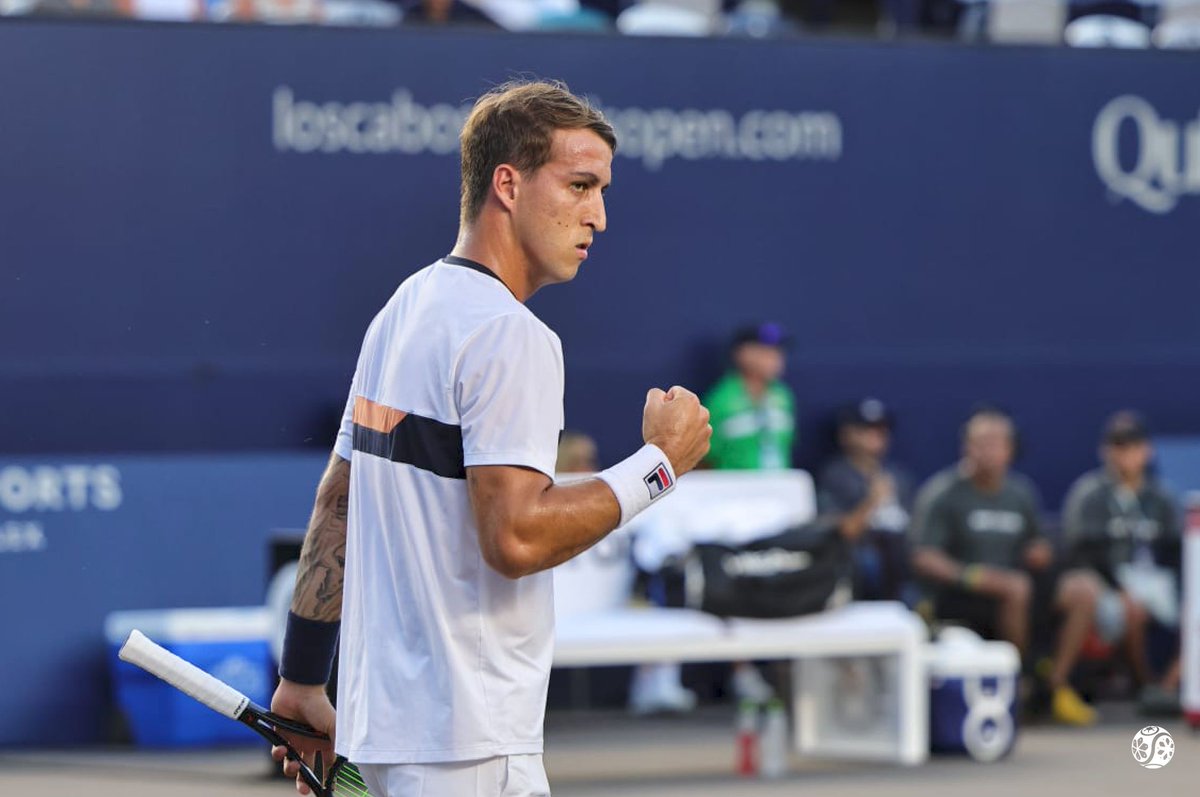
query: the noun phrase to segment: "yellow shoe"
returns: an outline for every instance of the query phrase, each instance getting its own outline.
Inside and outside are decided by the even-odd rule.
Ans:
[[[1098,712],[1084,701],[1075,690],[1068,686],[1061,686],[1053,690],[1051,707],[1053,716],[1056,721],[1063,724],[1077,726],[1092,726],[1098,721]]]

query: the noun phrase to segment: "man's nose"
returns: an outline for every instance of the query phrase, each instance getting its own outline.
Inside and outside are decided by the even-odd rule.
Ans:
[[[590,227],[597,233],[604,232],[606,228],[606,213],[603,195],[598,195],[597,200],[589,207],[589,211],[584,221],[585,225]]]

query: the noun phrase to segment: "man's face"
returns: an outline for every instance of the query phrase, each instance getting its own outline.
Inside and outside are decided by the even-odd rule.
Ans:
[[[512,213],[519,244],[531,268],[530,278],[534,288],[573,279],[587,255],[595,234],[606,230],[606,220],[603,193],[611,181],[612,151],[604,140],[589,129],[557,130],[553,135],[550,160],[533,173],[518,175]]]
[[[1106,463],[1123,478],[1139,478],[1143,476],[1148,466],[1153,453],[1151,445],[1145,440],[1135,440],[1118,444],[1108,444],[1104,446],[1103,453]]]
[[[784,371],[785,361],[782,349],[777,346],[754,342],[746,342],[738,346],[733,357],[735,366],[740,373],[747,378],[771,382],[781,378]]]
[[[986,416],[980,416],[972,420],[968,426],[964,447],[964,454],[967,461],[976,472],[985,476],[1000,476],[1005,474],[1011,464],[1014,455],[1013,430],[1010,423],[1004,419]]]
[[[888,449],[890,441],[890,431],[884,423],[868,424],[850,423],[842,428],[841,437],[844,450],[849,454],[862,454],[877,459],[883,459]]]

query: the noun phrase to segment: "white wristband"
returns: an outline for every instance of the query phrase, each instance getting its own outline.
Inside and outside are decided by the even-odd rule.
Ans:
[[[619,463],[597,474],[612,490],[618,501],[621,511],[620,525],[624,525],[654,502],[674,489],[676,478],[669,460],[659,448],[652,444],[646,444],[636,452]]]

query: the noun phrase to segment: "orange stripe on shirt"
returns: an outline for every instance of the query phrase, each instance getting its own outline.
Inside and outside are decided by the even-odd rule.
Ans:
[[[375,402],[361,396],[356,396],[353,412],[353,423],[372,430],[384,433],[389,433],[403,420],[407,413]]]

